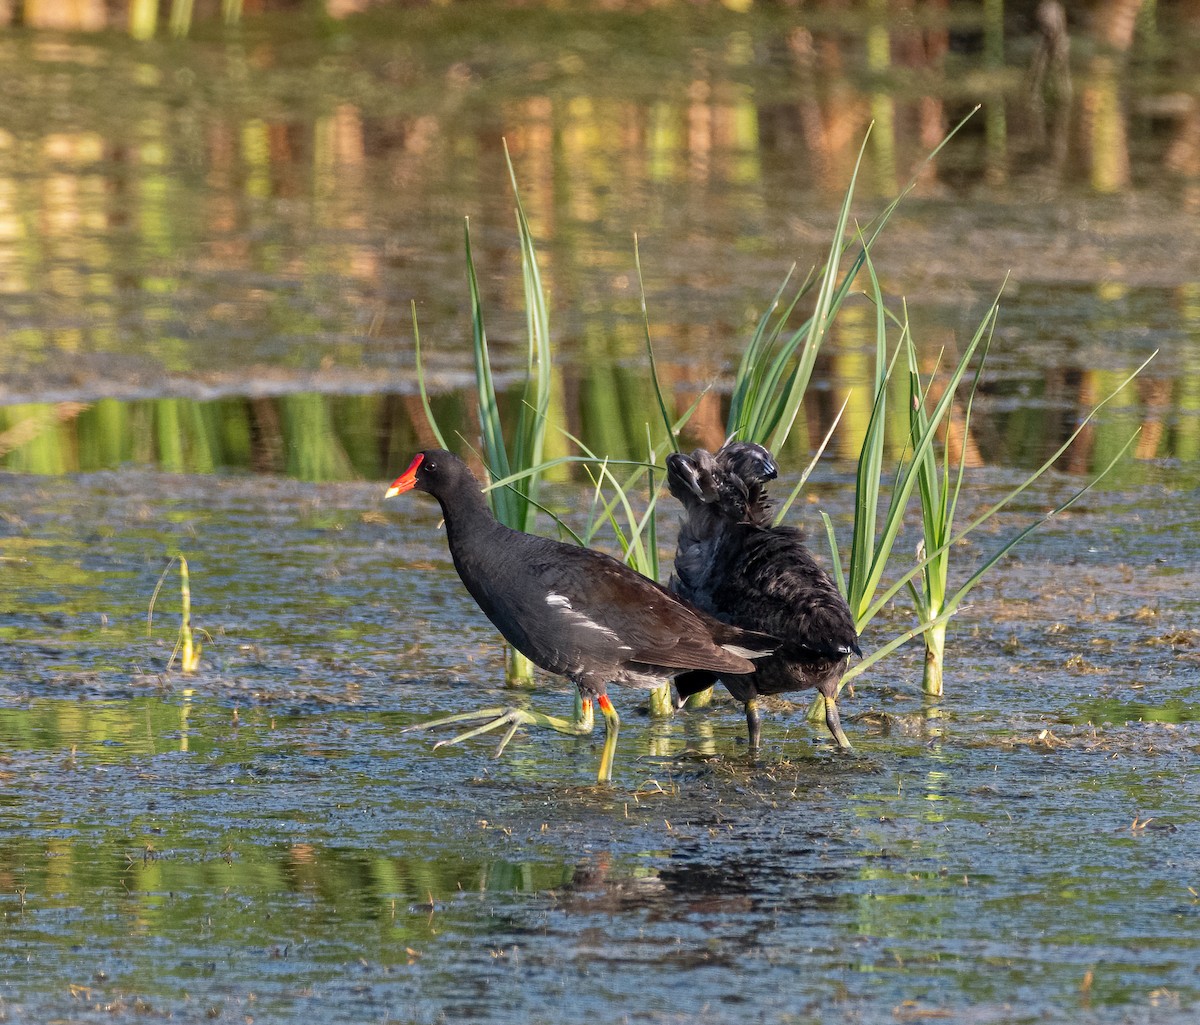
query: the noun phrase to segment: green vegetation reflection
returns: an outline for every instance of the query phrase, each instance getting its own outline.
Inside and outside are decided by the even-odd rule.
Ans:
[[[229,397],[206,401],[178,398],[0,405],[0,469],[44,475],[110,470],[133,465],[183,473],[238,471],[283,475],[307,481],[382,480],[415,450],[432,444],[418,395],[298,393],[275,397]],[[985,464],[1023,468],[1038,467],[1069,435],[1071,429],[1125,372],[1093,371],[1061,376],[1052,371],[1032,403],[1019,405],[1008,400],[1010,385],[1002,378],[983,389],[973,456]],[[1093,473],[1107,464],[1115,447],[1140,425],[1143,431],[1136,453],[1139,460],[1170,459],[1189,461],[1200,447],[1200,421],[1192,396],[1200,393],[1195,377],[1183,375],[1170,382],[1148,377],[1126,392],[1122,406],[1094,422],[1062,468],[1076,474]],[[614,459],[640,460],[645,457],[647,411],[654,405],[646,377],[597,358],[595,366],[561,387],[576,400],[573,408],[549,410],[552,437],[564,430],[598,432],[603,441],[596,449]],[[685,431],[688,441],[719,448],[730,396],[709,391]],[[782,453],[797,466],[808,459],[807,439],[824,437],[838,409],[831,403],[812,403]],[[464,436],[476,433],[473,397],[466,390],[429,395],[439,422],[460,425]],[[826,369],[834,375],[833,396],[869,394],[865,362],[835,357]],[[863,426],[852,401],[842,422],[835,456],[850,465]],[[667,365],[661,373],[679,408],[687,408],[696,397],[684,368]],[[1114,487],[1143,483],[1145,464],[1127,463],[1115,477]],[[498,397],[505,409],[519,408],[520,392],[511,388]]]

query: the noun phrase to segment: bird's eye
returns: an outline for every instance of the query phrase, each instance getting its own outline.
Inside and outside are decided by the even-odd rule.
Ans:
[[[432,472],[437,470],[437,463],[432,461],[427,461],[425,464],[425,468],[427,472]]]

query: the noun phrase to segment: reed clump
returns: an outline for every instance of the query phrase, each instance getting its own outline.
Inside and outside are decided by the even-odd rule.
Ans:
[[[985,575],[1034,529],[1070,506],[1113,469],[1134,442],[1132,436],[1095,477],[1066,500],[1010,537],[952,587],[952,548],[991,519],[1045,474],[1105,405],[1146,367],[1144,362],[1088,413],[1064,444],[1032,474],[960,530],[955,517],[966,482],[965,446],[955,458],[941,440],[953,415],[961,433],[969,432],[971,415],[999,315],[999,297],[991,304],[952,369],[922,376],[906,304],[894,312],[880,285],[871,256],[872,247],[919,175],[867,225],[852,225],[851,210],[866,138],[845,193],[825,263],[791,291],[794,270],[787,275],[751,335],[734,376],[726,436],[783,450],[797,421],[820,349],[850,296],[865,297],[874,319],[874,356],[869,415],[857,459],[853,522],[846,561],[829,515],[821,513],[830,549],[833,576],[849,605],[860,635],[902,590],[912,598],[913,624],[870,649],[843,677],[843,685],[917,636],[926,648],[923,691],[931,697],[943,694],[948,623]],[[660,577],[657,518],[665,475],[658,466],[660,456],[679,448],[678,436],[697,406],[675,417],[658,376],[643,295],[646,349],[658,410],[646,423],[645,462],[619,463],[590,447],[586,439],[565,435],[581,455],[543,459],[552,375],[547,309],[531,233],[517,195],[528,332],[528,357],[517,421],[505,445],[468,233],[466,243],[483,456],[491,477],[489,493],[498,518],[521,531],[532,527],[539,479],[548,468],[567,462],[585,463],[594,485],[591,514],[582,535],[559,523],[579,544],[589,544],[602,526],[610,528],[630,565],[656,580]],[[886,465],[885,426],[897,395],[908,411],[904,450],[896,465]],[[921,513],[922,540],[915,560],[897,558],[896,541],[915,494]],[[841,413],[776,517],[785,518],[838,424]],[[418,381],[427,417],[440,444],[445,447],[425,390],[417,336]],[[651,710],[665,715],[671,710],[668,686],[652,695]],[[790,326],[803,301],[812,294],[812,309],[797,327]],[[965,118],[926,159],[931,161],[963,125]],[[817,697],[809,716],[821,718],[823,701]],[[508,166],[515,195],[518,189],[510,158]]]

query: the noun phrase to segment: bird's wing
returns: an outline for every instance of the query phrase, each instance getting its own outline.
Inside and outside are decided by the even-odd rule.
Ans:
[[[803,543],[801,531],[784,527],[762,530],[747,525],[728,532],[716,556],[712,577],[713,587],[709,605],[734,624],[776,635],[784,641],[784,651],[791,646],[834,657],[858,652],[858,637],[848,605],[829,575],[819,565]]]
[[[579,558],[546,567],[544,578],[547,605],[558,613],[554,619],[559,644],[586,658],[611,659],[615,650],[619,660],[672,669],[707,669],[746,672],[753,666],[741,655],[728,650],[712,637],[716,631],[726,644],[751,650],[773,650],[779,642],[745,635],[711,619],[649,579],[604,554],[578,548]]]

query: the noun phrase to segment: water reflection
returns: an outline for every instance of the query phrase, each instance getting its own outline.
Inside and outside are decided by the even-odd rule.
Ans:
[[[418,398],[410,394],[343,395],[304,392],[257,398],[234,396],[208,401],[176,398],[94,402],[34,403],[0,407],[0,466],[13,471],[43,474],[91,472],[133,465],[191,474],[235,470],[286,475],[308,481],[383,480],[415,450],[434,443]],[[1000,354],[1001,368],[982,389],[969,436],[961,433],[962,409],[955,410],[949,436],[953,457],[966,445],[968,466],[1036,467],[1054,451],[1093,405],[1119,384],[1126,371],[1068,369],[1031,378]],[[1192,459],[1200,449],[1200,363],[1171,380],[1152,375],[1127,388],[1062,460],[1061,469],[1082,475],[1104,466],[1137,428],[1142,432],[1134,455],[1141,460]],[[655,405],[648,376],[598,360],[582,376],[560,375],[559,386],[573,404],[553,411],[551,453],[568,452],[562,431],[584,438],[593,450],[620,459],[643,459],[647,427],[658,430],[651,413]],[[850,467],[856,459],[869,414],[869,359],[847,350],[823,363],[832,387],[814,390],[784,458],[799,467],[813,442],[829,430],[844,396],[850,400],[835,439],[834,455]],[[709,391],[685,431],[683,442],[720,447],[728,396]],[[472,393],[465,391],[434,396],[433,406],[441,424],[457,424],[463,437],[474,438]],[[676,385],[671,391],[677,409],[691,405],[695,395],[682,367],[659,368]],[[907,424],[898,401],[889,439],[897,459],[903,453]],[[1127,464],[1117,481],[1126,485],[1139,479],[1137,467]],[[516,389],[504,397],[510,407],[521,400]],[[925,365],[932,371],[936,354]]]
[[[438,1011],[484,1021],[512,1021],[498,1006],[536,1013],[570,993],[569,1023],[593,1019],[602,1004],[667,1013],[681,986],[702,1002],[739,998],[771,1014],[838,1001],[889,1008],[915,991],[942,993],[951,1006],[1003,1000],[1014,991],[1057,1009],[1091,964],[1105,964],[1092,993],[1098,1007],[1137,1008],[1153,988],[1168,987],[1188,1009],[1197,997],[1190,971],[1196,940],[1185,896],[1192,849],[1185,830],[1129,833],[1125,805],[1157,820],[1188,822],[1196,798],[1187,736],[1161,733],[1161,753],[1147,755],[1138,730],[1121,724],[1139,709],[1103,709],[1102,744],[1007,750],[988,735],[1026,713],[1017,703],[1002,717],[968,691],[945,708],[936,752],[923,735],[882,746],[865,723],[857,758],[781,760],[775,751],[751,771],[735,757],[712,764],[654,765],[679,781],[666,790],[563,790],[564,754],[559,744],[527,745],[491,777],[470,777],[468,750],[439,765],[390,721],[339,703],[332,684],[316,710],[287,711],[295,699],[252,704],[236,719],[229,708],[232,676],[269,672],[261,665],[202,680],[207,691],[98,701],[46,696],[8,701],[0,716],[5,798],[0,803],[0,880],[6,891],[7,992],[27,1001],[66,999],[50,989],[61,976],[76,979],[105,1010],[135,999],[182,1017],[191,993],[216,1002],[255,995],[254,1012],[303,1020],[302,988],[338,1021],[360,1020],[370,1006],[416,1000],[410,1020],[435,1020]],[[725,752],[743,727],[732,709],[678,729],[719,726]],[[661,727],[630,717],[629,741],[635,749],[656,751]],[[1139,916],[1124,909],[1130,870],[1139,873]],[[355,982],[349,1004],[330,994],[348,974]],[[410,689],[392,683],[390,703],[415,701]],[[1038,689],[1061,694],[1061,680],[1043,676]]]
[[[0,111],[0,279],[6,400],[180,394],[198,382],[226,394],[315,390],[402,392],[411,384],[410,297],[418,300],[439,374],[466,368],[460,217],[472,216],[495,339],[518,336],[520,280],[499,139],[507,137],[544,259],[562,361],[592,365],[587,381],[606,394],[600,372],[644,377],[630,235],[641,234],[652,331],[664,357],[703,387],[737,350],[791,260],[817,261],[866,127],[873,120],[861,195],[893,196],[959,115],[982,98],[985,111],[922,173],[896,240],[876,254],[889,289],[929,300],[929,313],[960,333],[1006,273],[1050,287],[1051,300],[1014,340],[1038,373],[1054,363],[1055,340],[1082,333],[1058,289],[1077,282],[1148,286],[1164,327],[1163,375],[1174,378],[1195,334],[1197,152],[1192,142],[1200,107],[1187,76],[1197,30],[1187,4],[1147,6],[1136,35],[1117,14],[1067,24],[1075,39],[1071,87],[1031,108],[1027,71],[1044,51],[1043,94],[1058,42],[1032,30],[1031,5],[986,4],[951,27],[940,9],[873,3],[780,10],[756,4],[743,13],[670,4],[642,12],[617,8],[564,19],[547,9],[507,19],[473,5],[455,5],[453,35],[440,9],[377,11],[339,21],[336,33],[281,32],[249,18],[237,42],[199,40],[168,55],[98,34],[81,43],[33,32],[6,37],[0,63],[23,100]],[[1145,323],[1134,313],[1119,317],[1090,367],[1119,356]],[[25,12],[29,25],[60,5],[45,2]],[[1022,293],[1005,305],[1021,321]]]

